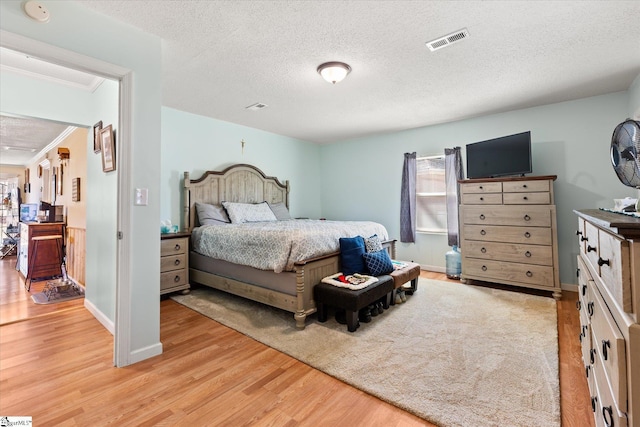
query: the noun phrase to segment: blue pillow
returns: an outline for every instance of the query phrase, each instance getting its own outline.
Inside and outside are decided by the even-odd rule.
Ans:
[[[367,269],[363,257],[365,253],[365,247],[364,238],[360,236],[350,238],[339,238],[340,248],[340,258],[342,269],[342,273],[345,275],[350,275],[356,273],[366,273]]]
[[[392,262],[387,251],[384,250],[362,254],[370,274],[373,276],[378,276],[390,273],[394,271],[394,267]]]

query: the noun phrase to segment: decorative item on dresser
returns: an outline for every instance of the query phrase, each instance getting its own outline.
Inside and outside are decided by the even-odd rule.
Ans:
[[[554,298],[559,299],[561,295],[559,275],[556,218],[556,209],[554,204],[553,185],[556,176],[539,176],[535,177],[491,178],[460,180],[460,238],[462,253],[462,281],[477,280],[552,291]]]
[[[582,348],[582,356],[591,396],[591,402],[596,425],[640,427],[640,327],[638,323],[640,316],[640,219],[612,212],[593,209],[574,211],[578,216],[578,237],[580,249],[578,259],[579,300],[577,304],[581,325],[579,336]]]
[[[188,293],[190,288],[188,272],[189,270],[188,260],[189,242],[190,232],[178,232],[161,234],[161,270],[160,295],[181,290],[185,293]]]

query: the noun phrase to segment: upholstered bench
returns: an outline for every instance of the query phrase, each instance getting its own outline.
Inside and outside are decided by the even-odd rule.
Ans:
[[[320,283],[314,287],[314,294],[317,310],[318,320],[324,323],[327,319],[327,306],[330,306],[345,310],[348,330],[350,332],[354,332],[358,326],[358,316],[359,310],[379,300],[383,299],[383,307],[386,309],[390,307],[391,297],[394,287],[394,283],[392,277],[388,275],[378,276],[378,281],[362,289],[354,290],[340,287],[325,283]]]
[[[408,264],[404,267],[393,271],[390,275],[393,280],[394,286],[391,299],[391,304],[394,305],[397,290],[407,282],[411,282],[410,287],[402,289],[408,294],[411,295],[417,290],[418,283],[418,279],[420,275],[420,265],[416,263],[402,261]]]

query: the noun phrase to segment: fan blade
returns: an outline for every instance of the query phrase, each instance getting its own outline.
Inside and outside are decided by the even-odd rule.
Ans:
[[[636,159],[636,155],[634,147],[628,147],[620,153],[620,156],[624,159],[630,161],[635,161]]]

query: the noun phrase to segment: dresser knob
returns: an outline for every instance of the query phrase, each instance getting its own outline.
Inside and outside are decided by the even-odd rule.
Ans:
[[[180,250],[181,248],[182,247],[178,244],[176,244],[174,248],[176,251]]]
[[[523,200],[527,201],[525,200],[528,200],[528,198],[529,197],[525,196],[524,195]]]
[[[176,266],[180,265],[180,261],[181,260],[177,259],[174,261],[174,265]]]
[[[597,396],[593,396],[592,398],[591,396],[591,402],[592,410],[595,414],[597,402]]]
[[[603,357],[605,361],[608,360],[608,349],[610,349],[610,341],[608,340],[602,340],[602,351]]]
[[[527,214],[525,214],[524,219],[526,221],[528,221],[532,218]]]
[[[530,238],[531,236],[532,235],[528,232],[525,232],[524,235],[526,238]]]
[[[482,197],[480,197],[480,201],[484,201],[484,198]]]
[[[479,186],[479,190],[480,188],[482,191],[483,187],[484,186]]]
[[[577,230],[576,233],[577,236],[579,236],[583,234],[581,231]]]
[[[595,349],[591,349],[590,352],[590,363],[593,364],[595,363],[595,357],[596,351]]]
[[[581,236],[580,239],[581,242],[586,241],[588,241],[588,238],[583,236]]]
[[[530,251],[526,251],[525,254],[526,257],[530,258],[532,255]]]
[[[589,378],[589,374],[591,367],[591,365],[589,365],[585,367],[585,373],[587,378]]]
[[[604,265],[610,266],[610,260],[604,260],[603,258],[599,257],[597,264],[601,267]]]
[[[581,301],[579,300],[577,301],[576,302],[576,308],[579,312],[581,309]]]
[[[479,218],[482,220],[486,219],[485,218],[485,215],[484,214],[480,214]]]
[[[486,232],[484,229],[480,231],[480,234],[483,236],[487,235],[486,234]]]
[[[593,247],[589,245],[587,245],[587,252],[595,251],[594,252],[598,249],[595,247]]]
[[[483,254],[487,252],[486,248],[484,247],[480,249],[482,250],[481,251]]]
[[[533,275],[534,274],[530,271],[527,271],[526,274],[527,277],[532,277]]]
[[[582,287],[582,295],[584,296],[586,295],[587,287],[588,286],[584,285]]]
[[[178,275],[177,274],[174,278],[174,282],[176,282],[176,283],[180,281],[180,276]]]
[[[487,267],[484,265],[480,268],[484,271],[487,271]]]
[[[614,427],[614,423],[612,410],[612,406],[607,406],[609,407],[603,407],[602,409],[602,413],[605,424],[608,427]]]
[[[525,189],[528,187],[526,186],[528,185],[524,184],[521,186]]]
[[[587,311],[590,317],[592,317],[594,314],[594,302],[589,302],[587,305]]]

